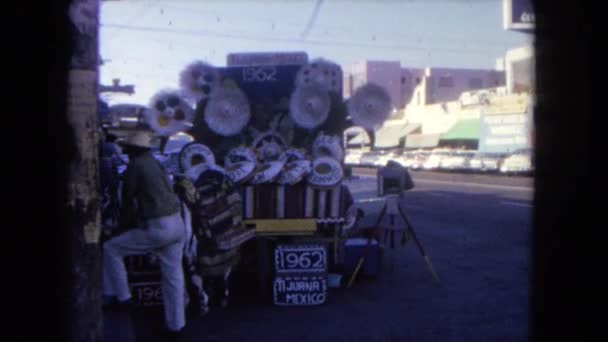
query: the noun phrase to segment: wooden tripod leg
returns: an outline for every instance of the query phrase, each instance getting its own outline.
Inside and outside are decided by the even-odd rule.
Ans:
[[[440,282],[439,278],[434,270],[429,258],[428,257],[424,251],[424,250],[415,233],[412,226],[407,217],[403,211],[400,205],[399,204],[398,209],[402,217],[406,224],[411,236],[419,250],[424,259],[425,260],[430,271],[437,282]]]
[[[354,271],[349,280],[348,285],[347,283],[347,288],[351,287],[361,267],[362,266],[369,251],[371,244],[372,237],[370,236],[368,239],[366,246],[362,254]]]
[[[373,237],[376,234],[371,234],[368,238],[368,240],[365,248],[363,252],[353,273],[350,278],[346,288],[350,288],[352,285],[355,279],[369,252],[371,245],[371,241]],[[374,227],[375,230],[379,230],[378,226],[382,219],[386,211],[386,204],[382,209]]]

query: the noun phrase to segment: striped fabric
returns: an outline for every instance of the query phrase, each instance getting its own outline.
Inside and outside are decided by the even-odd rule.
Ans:
[[[295,185],[286,185],[268,184],[252,186],[245,186],[241,190],[245,215],[246,219],[284,219],[307,218],[317,218],[319,223],[343,223],[346,211],[353,202],[353,198],[347,186],[339,185],[330,189],[317,189],[309,187],[306,183],[302,182]]]

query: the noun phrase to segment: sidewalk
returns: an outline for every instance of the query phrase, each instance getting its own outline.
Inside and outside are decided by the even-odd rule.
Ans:
[[[104,341],[121,342],[136,342],[134,324],[129,313],[103,311]]]

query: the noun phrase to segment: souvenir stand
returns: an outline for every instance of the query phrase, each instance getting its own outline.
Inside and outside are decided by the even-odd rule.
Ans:
[[[372,130],[388,118],[391,110],[390,98],[384,89],[373,84],[362,85],[346,103],[342,95],[342,71],[339,65],[323,59],[309,60],[305,53],[238,53],[228,55],[227,67],[215,67],[201,61],[190,63],[179,75],[180,89],[161,91],[152,98],[143,120],[158,135],[165,138],[183,131],[194,137],[194,141],[186,145],[177,153],[164,157],[164,163],[172,174],[184,174],[194,180],[203,169],[212,168],[227,175],[241,194],[240,215],[242,219],[238,232],[226,239],[227,243],[241,248],[239,269],[258,274],[259,289],[277,305],[317,305],[326,302],[328,282],[327,275],[343,263],[345,231],[352,223],[352,217],[348,217],[349,191],[342,183],[344,175],[344,152],[342,146],[342,134],[346,128],[356,125]],[[138,299],[151,305],[160,303],[159,287],[153,287],[143,270],[155,269],[148,263],[155,260],[141,256],[128,261],[129,273]]]

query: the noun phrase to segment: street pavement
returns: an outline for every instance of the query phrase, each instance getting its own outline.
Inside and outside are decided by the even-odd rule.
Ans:
[[[208,316],[188,319],[184,341],[465,341],[524,341],[528,338],[531,216],[533,192],[531,178],[412,172],[416,188],[405,193],[401,204],[441,282],[436,282],[419,251],[411,241],[394,249],[385,248],[382,271],[377,277],[358,277],[352,288],[331,289],[326,304],[316,307],[277,307],[255,292],[256,278],[235,276],[232,304],[226,309],[213,309]],[[106,341],[129,341],[136,336],[138,341],[157,341],[156,329],[163,326],[161,308],[135,311],[130,315],[105,314]],[[385,199],[376,197],[376,182],[373,171],[357,171],[358,176],[345,182],[353,193],[357,204],[365,213],[361,225],[375,221]]]

